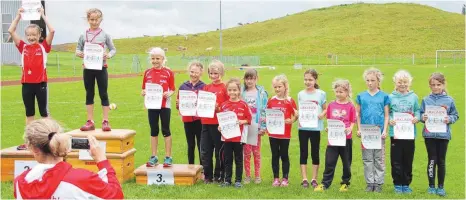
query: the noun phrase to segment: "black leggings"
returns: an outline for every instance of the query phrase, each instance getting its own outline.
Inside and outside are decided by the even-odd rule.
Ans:
[[[27,117],[30,117],[35,115],[35,99],[37,99],[39,110],[41,117],[48,117],[49,113],[48,108],[48,90],[46,81],[41,83],[23,83],[22,86],[22,95],[23,101],[25,108]]]
[[[168,137],[171,136],[170,127],[170,121],[171,109],[169,108],[163,108],[161,109],[148,109],[148,114],[149,122],[151,130],[151,136],[153,137],[157,137],[159,133],[159,117],[161,122],[162,128],[162,133],[164,137]]]
[[[190,164],[194,164],[195,157],[195,153],[196,143],[197,145],[200,164],[202,166],[202,162],[200,158],[200,144],[202,128],[202,125],[200,120],[195,120],[197,121],[189,122],[184,122],[184,127],[186,136],[188,151],[188,163]]]
[[[281,157],[282,162],[283,178],[288,178],[290,166],[290,164],[288,152],[289,147],[290,139],[278,139],[269,137],[270,145],[272,156],[272,167],[274,178],[279,178],[279,161]]]
[[[310,140],[311,146],[311,150],[312,164],[315,165],[319,165],[319,158],[320,138],[320,131],[315,131],[299,130],[300,153],[300,164],[303,165],[307,165],[308,153],[309,145],[308,141]]]
[[[437,166],[438,180],[438,187],[443,187],[446,171],[446,165],[445,163],[447,148],[449,140],[441,139],[439,139],[425,138],[425,142],[428,155],[428,159],[427,172],[429,182],[429,186],[434,186],[435,188],[435,180],[436,168]]]
[[[96,70],[84,69],[83,72],[84,85],[86,90],[86,105],[93,105],[94,103],[95,87],[95,79],[97,82],[97,84],[101,101],[101,105],[104,106],[109,106],[109,99],[107,91],[108,85],[108,75],[107,68],[103,67],[102,70]]]
[[[242,180],[243,164],[243,145],[239,142],[224,142],[225,172],[225,182],[231,183],[232,175],[233,163],[233,159],[235,163],[235,182],[241,182]]]

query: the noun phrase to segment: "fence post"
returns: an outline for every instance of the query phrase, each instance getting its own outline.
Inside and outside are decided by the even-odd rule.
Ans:
[[[338,66],[338,55],[335,55],[336,66],[337,64]]]
[[[57,70],[58,76],[60,74],[60,70],[59,61],[58,53],[56,53],[56,60],[57,66]]]
[[[362,62],[363,56],[361,54],[360,61],[360,66],[362,66]]]
[[[413,54],[412,57],[412,63],[414,66],[415,62],[415,54]]]
[[[75,64],[76,66],[75,60],[76,62],[76,55],[72,55],[73,59],[73,76],[76,76],[76,67]]]

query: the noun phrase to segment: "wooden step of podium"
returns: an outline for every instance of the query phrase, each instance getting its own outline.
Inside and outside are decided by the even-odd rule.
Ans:
[[[136,183],[146,185],[148,184],[147,171],[152,170],[156,171],[159,170],[167,170],[173,172],[174,180],[174,185],[193,185],[201,178],[202,166],[200,165],[178,164],[174,164],[170,167],[163,167],[163,164],[159,164],[154,167],[146,167],[146,164],[143,164],[134,171],[134,173],[136,176]]]
[[[113,153],[106,153],[106,156],[116,173],[116,175],[120,183],[122,183],[127,180],[135,176],[132,172],[133,172],[135,167],[134,162],[136,149],[133,148],[121,154]],[[98,168],[96,162],[92,160],[79,160],[79,152],[70,152],[66,158],[66,162],[70,163],[74,168],[79,168],[86,169],[92,171],[96,173],[98,172]]]
[[[105,132],[100,129],[89,131],[82,131],[78,129],[65,133],[77,138],[85,138],[89,135],[95,136],[97,140],[106,142],[106,153],[123,153],[133,148],[134,148],[134,137],[136,133],[134,130],[124,129],[112,129],[112,131]]]
[[[31,152],[27,150],[17,150],[16,146],[1,150],[0,154],[1,156],[0,160],[1,168],[1,181],[14,181],[15,161],[33,161],[34,158]],[[121,183],[125,181],[134,177],[133,170],[134,172],[134,155],[137,150],[133,148],[121,154],[110,153],[106,153],[107,158],[112,166],[115,170],[117,178]],[[95,161],[89,160],[79,160],[79,152],[70,152],[66,158],[66,162],[70,163],[74,168],[81,168],[85,169],[98,173],[98,168]]]

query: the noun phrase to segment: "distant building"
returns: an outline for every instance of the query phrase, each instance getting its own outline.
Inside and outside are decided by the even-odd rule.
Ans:
[[[1,52],[1,63],[2,65],[6,64],[11,65],[21,65],[21,55],[15,46],[8,32],[8,30],[18,11],[21,6],[21,0],[9,0],[7,1],[1,1],[1,9],[2,19]],[[26,27],[30,24],[38,24],[42,28],[42,32],[41,36],[42,39],[46,37],[46,30],[45,23],[42,19],[40,20],[34,20],[28,21],[20,20],[16,28],[16,33],[23,38],[25,38],[24,32]],[[41,1],[41,2],[45,10],[45,1]]]
[[[462,14],[465,15],[466,15],[466,4],[463,4],[462,10]]]

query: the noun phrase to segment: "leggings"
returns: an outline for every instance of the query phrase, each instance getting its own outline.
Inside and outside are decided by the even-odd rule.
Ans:
[[[287,179],[289,174],[290,164],[288,152],[289,147],[290,139],[281,139],[273,138],[269,138],[272,157],[272,167],[274,178],[279,178],[279,161],[281,158],[282,162],[283,178]]]
[[[312,164],[315,165],[319,165],[319,158],[320,138],[320,131],[315,131],[299,130],[300,153],[300,164],[303,165],[307,165],[308,154],[309,148],[309,142],[307,141],[310,141],[311,146],[311,150]]]
[[[443,188],[446,171],[446,165],[445,163],[447,148],[449,140],[441,139],[439,139],[425,138],[425,143],[428,155],[428,159],[427,172],[429,182],[429,186],[435,186],[435,182],[436,168],[437,166],[438,180],[438,187]]]
[[[104,106],[109,106],[109,99],[107,91],[108,85],[108,75],[107,68],[103,67],[102,70],[96,70],[84,69],[83,72],[83,76],[84,84],[86,91],[86,105],[93,105],[94,103],[95,87],[95,83],[97,80],[97,84],[101,101],[101,105]]]

